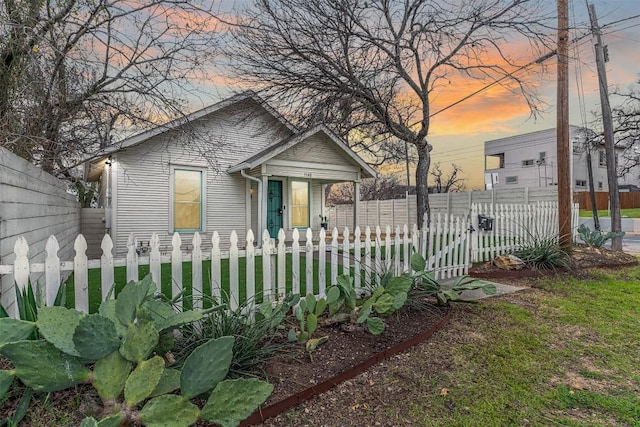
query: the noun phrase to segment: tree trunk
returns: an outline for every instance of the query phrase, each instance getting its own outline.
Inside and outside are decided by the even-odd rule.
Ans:
[[[418,160],[416,170],[416,184],[417,206],[417,223],[421,228],[426,214],[427,225],[430,225],[430,212],[428,198],[428,176],[430,164],[430,146],[426,141],[422,141],[417,144]]]

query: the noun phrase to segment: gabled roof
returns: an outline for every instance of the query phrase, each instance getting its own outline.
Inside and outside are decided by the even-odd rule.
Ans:
[[[292,124],[253,91],[249,90],[238,94],[226,99],[161,125],[157,126],[105,147],[91,158],[99,158],[130,147],[140,144],[153,137],[177,128],[238,103],[249,99],[253,100],[293,132],[297,132],[297,128]]]
[[[238,172],[244,169],[252,169],[262,164],[310,137],[318,133],[323,133],[328,137],[350,158],[361,167],[367,176],[363,177],[377,177],[376,171],[372,168],[341,139],[324,125],[320,124],[302,132],[293,135],[275,144],[269,146],[258,152],[252,156],[234,165],[227,170],[228,173]]]

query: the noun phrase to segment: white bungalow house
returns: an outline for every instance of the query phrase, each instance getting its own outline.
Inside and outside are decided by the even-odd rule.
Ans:
[[[131,137],[104,149],[98,158],[86,163],[85,178],[89,181],[101,181],[101,202],[105,209],[106,230],[113,238],[116,256],[126,253],[127,239],[132,232],[139,242],[148,242],[153,232],[158,233],[162,246],[169,246],[174,232],[181,233],[183,242],[190,242],[194,233],[199,232],[205,247],[210,244],[213,231],[219,232],[222,244],[228,242],[232,229],[238,233],[241,248],[248,229],[252,229],[259,243],[262,232],[255,232],[266,228],[274,239],[282,227],[289,239],[293,230],[311,228],[316,232],[321,228],[321,217],[325,216],[324,186],[329,183],[350,182],[354,184],[355,219],[359,208],[359,183],[361,179],[375,176],[376,172],[341,139],[322,125],[301,132],[252,92],[245,92],[193,113],[186,117]]]
[[[484,142],[485,166],[485,189],[498,188],[531,187],[540,187],[557,185],[558,171],[556,140],[556,128],[543,130]],[[585,141],[586,137],[584,127],[569,125],[572,160],[570,166],[571,186],[574,191],[589,191],[587,152],[585,148]],[[591,168],[593,175],[594,191],[608,191],[608,183],[605,152],[604,147],[597,147],[591,151]],[[638,185],[639,171],[634,171],[622,177],[618,177],[619,185]],[[619,159],[618,164],[624,160],[621,155],[624,149],[617,148]]]

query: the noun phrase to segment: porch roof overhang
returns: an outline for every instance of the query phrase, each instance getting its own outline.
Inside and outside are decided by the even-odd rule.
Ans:
[[[304,175],[302,169],[322,171],[321,179],[328,181],[338,181],[353,180],[364,178],[372,178],[378,176],[377,172],[352,150],[348,146],[344,141],[323,125],[318,125],[303,132],[296,134],[277,143],[267,147],[248,158],[230,167],[227,172],[232,173],[264,166],[270,167],[279,166],[280,176],[309,177]],[[349,161],[354,166],[350,167],[328,164],[308,159],[301,159],[295,162],[275,159],[275,157],[318,133],[326,135]],[[352,172],[358,172],[358,178]]]

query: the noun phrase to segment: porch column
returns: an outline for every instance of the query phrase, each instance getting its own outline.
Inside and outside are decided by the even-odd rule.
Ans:
[[[268,226],[267,221],[267,211],[268,189],[268,184],[269,176],[265,175],[261,175],[262,182],[263,196],[261,201],[262,207],[261,216],[263,217],[259,219],[258,224],[260,224],[260,229],[257,235],[256,239],[261,242],[262,240],[262,234]]]
[[[354,207],[353,214],[354,218],[352,232],[358,224],[359,220],[360,204],[359,206],[360,200],[360,181],[354,181],[353,183],[354,187],[353,196],[354,201],[353,206]]]

